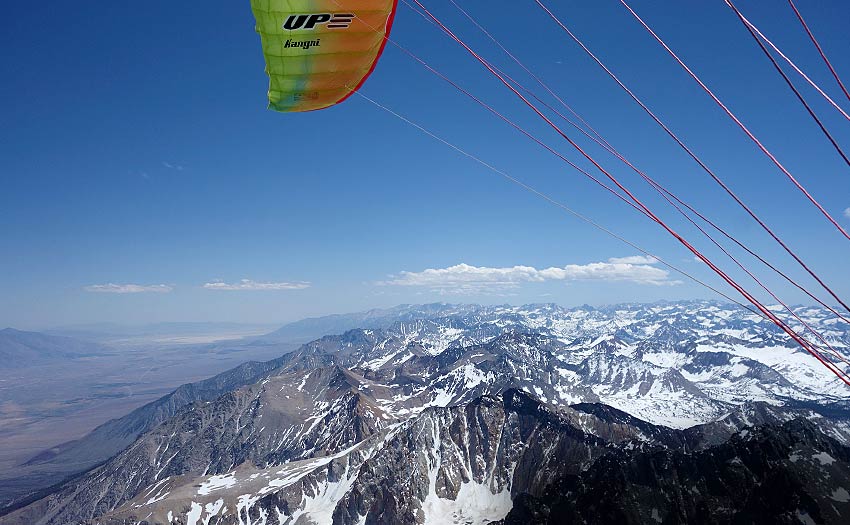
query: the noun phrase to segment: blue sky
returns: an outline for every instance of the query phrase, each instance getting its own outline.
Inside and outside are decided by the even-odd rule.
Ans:
[[[282,115],[265,110],[266,77],[248,2],[207,2],[204,6],[152,0],[143,9],[124,3],[10,3],[0,24],[1,57],[0,198],[0,325],[34,328],[95,321],[131,322],[215,320],[277,323],[306,316],[412,302],[557,302],[567,305],[703,297],[714,294],[651,263],[614,268],[610,260],[640,253],[571,217],[357,97],[327,111]],[[577,33],[840,292],[850,296],[846,267],[850,245],[816,212],[614,0],[551,5]],[[723,2],[633,2],[637,9],[845,226],[849,228],[850,173]],[[565,98],[631,160],[797,277],[803,274],[729,200],[532,2],[469,1],[462,4]],[[719,286],[712,274],[663,232],[446,85],[390,45],[363,93],[625,236],[654,253]],[[392,37],[575,159],[573,152],[458,47],[402,4]],[[740,1],[739,8],[843,105],[848,106],[784,2]],[[801,0],[799,5],[839,71],[850,81],[846,2]],[[426,3],[484,55],[531,84],[446,1]],[[627,170],[592,147],[592,152],[691,239],[708,246]],[[842,145],[850,146],[849,123],[806,88],[804,92]],[[803,297],[753,264],[785,300],[803,303]]]

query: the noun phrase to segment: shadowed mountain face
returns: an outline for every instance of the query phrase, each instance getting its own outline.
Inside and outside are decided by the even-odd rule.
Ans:
[[[850,449],[823,435],[808,421],[798,419],[779,425],[765,425],[743,430],[733,436],[725,443],[691,453],[647,444],[636,450],[614,449],[581,473],[564,476],[548,486],[542,495],[521,494],[515,499],[513,508],[501,523],[505,525],[537,525],[571,523],[605,524],[682,523],[705,524],[734,523],[793,524],[802,523],[846,523],[850,512]]]
[[[573,482],[564,494],[593,493],[593,469],[635,461],[665,474],[651,454],[681,454],[682,470],[670,483],[690,472],[706,476],[693,484],[731,483],[737,471],[719,469],[713,481],[701,454],[746,441],[747,435],[781,436],[785,423],[802,417],[812,430],[811,454],[827,453],[842,470],[847,466],[841,443],[850,441],[848,395],[769,325],[748,312],[715,303],[676,303],[660,305],[567,310],[550,305],[522,307],[428,307],[428,318],[405,318],[382,329],[359,329],[319,339],[282,358],[264,363],[251,363],[207,381],[182,387],[175,393],[104,426],[65,453],[37,459],[43,462],[69,461],[89,451],[110,450],[105,464],[52,490],[51,494],[0,518],[2,524],[45,523],[239,523],[424,523],[434,519],[467,524],[518,518],[524,500],[535,519],[558,520],[559,488]],[[836,347],[847,348],[848,328],[824,324]],[[624,473],[619,494],[652,493]],[[822,507],[828,485],[798,485]],[[657,502],[659,520],[688,515]],[[650,508],[621,511],[630,519],[655,518]],[[810,308],[804,314],[812,324],[828,318]],[[740,501],[716,496],[717,503],[738,510]],[[749,466],[748,480],[756,480],[765,473]],[[584,517],[590,510],[576,507],[569,516]],[[813,506],[798,508],[813,517]]]

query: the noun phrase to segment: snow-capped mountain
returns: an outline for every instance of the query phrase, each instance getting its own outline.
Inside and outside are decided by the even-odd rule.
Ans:
[[[767,320],[741,308],[714,302],[684,302],[653,305],[623,305],[601,309],[588,308],[564,309],[552,304],[519,307],[429,306],[417,320],[409,308],[404,310],[405,319],[378,329],[351,330],[338,342],[330,337],[311,344],[340,345],[334,363],[386,382],[402,377],[428,394],[430,404],[445,405],[485,393],[496,393],[509,387],[521,388],[556,406],[598,400],[656,424],[682,428],[713,420],[733,407],[753,400],[779,404],[793,402],[842,403],[850,400],[850,389]],[[825,309],[805,308],[798,313],[808,324],[818,329],[838,352],[850,352],[850,326],[835,321]]]
[[[381,316],[378,325],[323,337],[274,362],[245,369],[156,405],[155,417],[139,416],[109,428],[134,429],[129,446],[102,465],[60,486],[52,494],[1,518],[2,524],[131,523],[229,524],[364,523],[481,523],[516,518],[514,502],[521,496],[542,508],[560,500],[556,488],[598,464],[598,458],[668,450],[688,456],[727,446],[732,435],[746,442],[746,432],[781,433],[781,424],[802,417],[819,429],[806,450],[840,455],[850,440],[850,390],[765,319],[737,307],[709,301],[644,305],[566,309],[553,305],[498,307],[435,305],[402,308],[399,320]],[[822,309],[804,308],[799,315],[827,337],[834,348],[846,353],[850,344],[850,326],[833,321]],[[839,483],[850,471],[850,464],[839,462],[842,470],[831,473]],[[838,495],[839,516],[849,510]]]

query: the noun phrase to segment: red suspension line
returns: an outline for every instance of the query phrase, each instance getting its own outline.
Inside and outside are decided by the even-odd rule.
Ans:
[[[531,102],[526,98],[482,58],[438,19],[418,0],[413,0],[430,18],[442,28],[444,32],[464,48],[507,87],[552,128],[567,141],[621,190],[653,220],[693,253],[697,257],[734,288],[773,322],[845,383],[850,387],[850,381],[845,374],[836,368],[822,357],[816,348],[794,331],[741,286],[686,240],[652,212],[649,208],[598,163],[594,158],[589,155]]]
[[[534,0],[571,39],[583,49],[585,53],[598,64],[652,119],[658,125],[722,188],[761,228],[765,231],[825,290],[847,311],[850,311],[850,307],[760,218],[714,171],[710,168],[630,89],[608,67],[545,5],[539,0]]]

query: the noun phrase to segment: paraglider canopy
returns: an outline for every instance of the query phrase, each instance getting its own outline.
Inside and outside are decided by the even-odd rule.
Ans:
[[[342,102],[358,89],[373,70],[383,50],[393,22],[398,0],[251,0],[252,10],[256,19],[256,30],[260,35],[270,84],[268,94],[270,109],[283,112],[299,112],[323,109]]]

